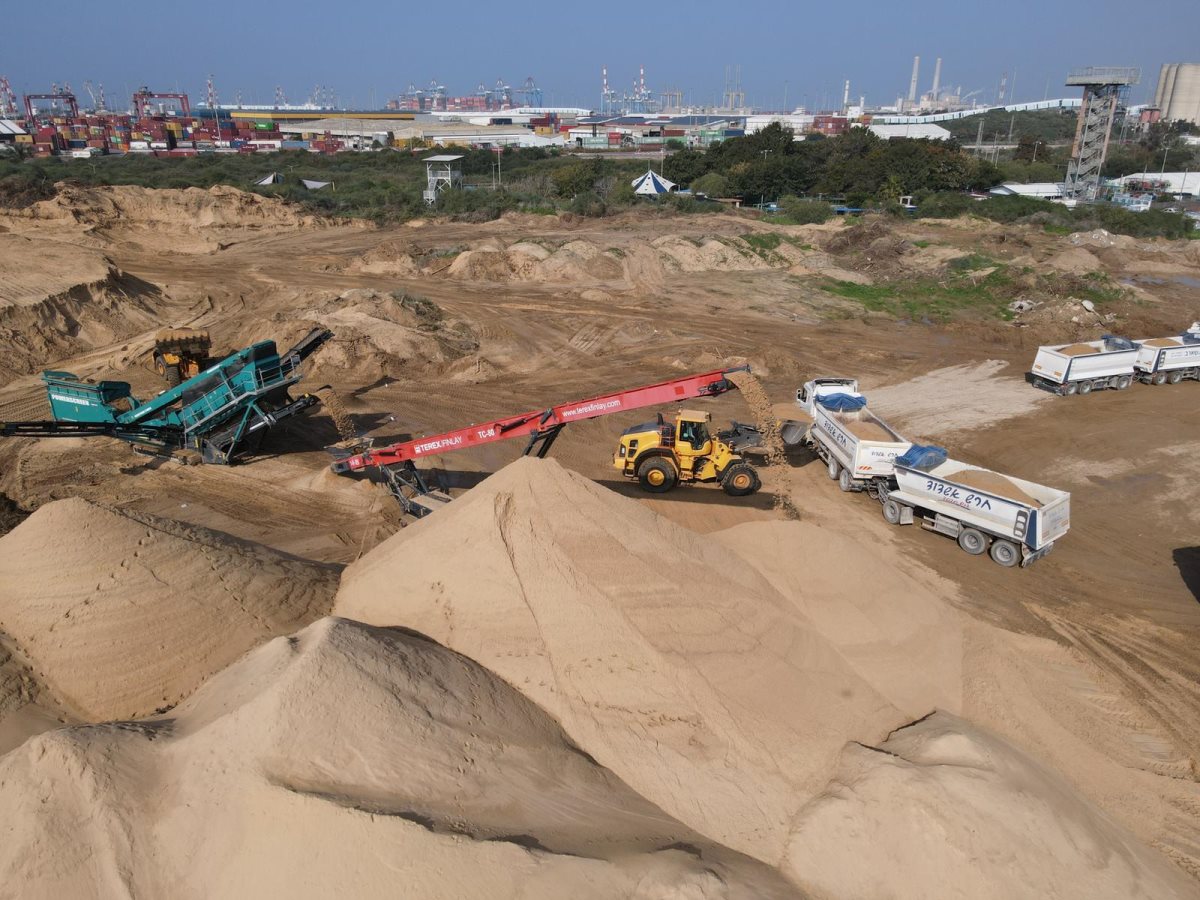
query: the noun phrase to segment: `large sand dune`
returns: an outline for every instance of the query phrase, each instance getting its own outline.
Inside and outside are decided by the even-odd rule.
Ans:
[[[346,571],[335,609],[339,614],[377,624],[407,624],[485,664],[555,715],[576,742],[665,810],[713,838],[768,860],[778,859],[794,811],[824,785],[846,740],[876,741],[909,718],[858,676],[797,609],[736,554],[550,461],[523,457],[441,512],[393,537]]]
[[[329,610],[338,575],[338,567],[304,562],[214,532],[150,516],[116,510],[75,499],[49,503],[0,540],[0,629],[14,640],[41,680],[67,708],[92,721],[145,715],[178,702],[204,680],[262,641],[291,631]]]
[[[656,808],[577,749],[544,712],[477,664],[419,636],[326,618],[290,638],[274,639],[216,677],[166,719],[61,730],[34,738],[0,760],[0,895],[24,897],[281,897],[696,898],[770,898],[796,895],[770,868],[707,841]]]

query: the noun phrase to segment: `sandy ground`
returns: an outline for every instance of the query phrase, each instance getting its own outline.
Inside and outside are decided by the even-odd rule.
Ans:
[[[435,531],[435,518],[406,528],[381,486],[328,473],[324,449],[338,434],[323,412],[281,428],[265,457],[235,469],[186,466],[140,456],[111,440],[7,441],[0,447],[0,490],[28,509],[70,497],[211,530],[316,564],[353,564],[338,599],[372,622],[418,629],[481,664],[556,718],[570,739],[639,799],[706,840],[781,870],[794,888],[838,896],[905,895],[821,849],[833,817],[878,838],[861,851],[925,856],[930,848],[886,844],[908,826],[863,797],[923,798],[931,764],[978,767],[979,793],[940,783],[938,810],[980,808],[980,815],[943,819],[947,830],[977,825],[983,843],[1033,859],[1011,822],[1028,814],[1037,834],[1081,834],[1117,867],[1062,869],[1063,880],[1030,881],[1046,896],[1083,883],[1093,895],[1134,896],[1130,873],[1143,872],[1145,896],[1187,895],[1171,872],[1200,879],[1200,657],[1200,528],[1194,383],[1058,399],[1021,380],[1038,343],[1175,333],[1200,316],[1200,247],[1091,235],[1059,237],[991,224],[921,222],[851,234],[840,225],[784,229],[729,215],[570,221],[522,215],[483,225],[426,222],[384,229],[313,222],[282,208],[241,209],[242,199],[117,193],[68,197],[37,215],[0,216],[4,240],[40,243],[54,253],[79,253],[78,277],[33,266],[0,315],[14,317],[0,362],[0,419],[45,414],[35,372],[45,367],[129,380],[143,396],[160,388],[143,360],[159,325],[204,325],[229,349],[266,337],[286,342],[325,322],[338,336],[311,361],[308,386],[334,385],[361,431],[385,442],[694,371],[749,361],[781,414],[807,376],[858,376],[875,412],[908,437],[948,445],[958,459],[1072,491],[1072,530],[1050,557],[1021,572],[964,556],[950,540],[914,529],[890,529],[866,495],[843,495],[803,453],[764,473],[764,491],[740,500],[700,485],[649,498],[610,467],[616,435],[646,411],[571,425],[552,451],[561,466],[630,501],[633,513],[598,504],[584,523],[574,509],[546,511],[536,480],[503,491],[527,499],[510,526],[476,485],[520,456],[515,441],[437,460],[433,473],[458,500],[440,515],[462,527]],[[930,272],[971,251],[1049,271],[1104,271],[1131,291],[1097,322],[1069,300],[1044,304],[1014,325],[966,319],[947,326],[897,322],[819,290],[822,279],[876,280]],[[0,751],[58,721],[97,721],[63,686],[61,662],[43,663],[31,647],[51,635],[48,619],[12,635],[5,619],[0,649]],[[936,864],[970,895],[1019,896],[997,867],[962,864],[982,852],[967,842]],[[671,644],[706,634],[705,616],[729,623],[730,636],[797,635],[766,652],[745,647],[709,657],[703,644]],[[1064,799],[1047,813],[1012,804],[1011,790],[1044,793],[1048,777]],[[819,646],[837,675],[818,688],[794,652]],[[488,608],[477,575],[505,562],[505,604]],[[752,416],[735,392],[704,404],[718,422]],[[521,601],[510,578],[547,559],[560,560]],[[108,708],[117,716],[169,706],[212,673],[207,669],[159,704]],[[645,547],[659,548],[662,565],[609,575]],[[574,636],[582,629],[614,642],[620,667]],[[756,231],[787,235],[775,250],[758,252],[741,238]],[[887,734],[940,709],[919,741]],[[295,622],[254,632],[221,665]],[[48,599],[46,608],[99,588],[81,583]],[[835,705],[834,682],[852,686],[852,701]],[[404,294],[430,298],[438,312],[402,301]],[[607,555],[590,561],[584,548],[601,539]],[[99,574],[97,562],[79,555],[81,573]],[[439,601],[437,581],[461,586]],[[24,584],[13,598],[44,596]],[[0,766],[29,766],[11,752]]]

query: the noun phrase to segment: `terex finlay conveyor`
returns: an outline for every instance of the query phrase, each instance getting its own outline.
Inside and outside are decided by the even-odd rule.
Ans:
[[[414,464],[416,460],[518,437],[529,437],[524,453],[544,457],[560,432],[567,424],[629,410],[701,397],[720,395],[737,387],[725,376],[737,372],[749,372],[748,365],[689,376],[577,401],[465,427],[453,431],[375,448],[337,460],[331,465],[334,472],[343,474],[375,467],[381,469],[390,489],[407,513],[421,518],[432,510],[423,502],[427,498],[445,501],[449,498],[432,490]]]
[[[111,436],[154,451],[197,450],[205,462],[228,464],[242,456],[254,454],[267,430],[279,422],[320,402],[309,393],[293,400],[288,390],[301,379],[300,363],[334,335],[328,330],[317,327],[281,356],[274,341],[263,341],[236,352],[201,373],[145,402],[133,397],[128,382],[113,381],[87,382],[68,372],[48,371],[42,373],[53,417],[50,421],[0,422],[0,436],[47,437]]]

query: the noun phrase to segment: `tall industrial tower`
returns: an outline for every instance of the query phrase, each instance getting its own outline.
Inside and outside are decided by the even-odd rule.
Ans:
[[[1064,197],[1081,202],[1095,201],[1100,194],[1101,172],[1104,163],[1113,124],[1124,103],[1129,86],[1139,83],[1140,73],[1136,68],[1112,67],[1088,67],[1071,71],[1066,80],[1067,86],[1082,86],[1084,90],[1082,105],[1079,112],[1077,130],[1065,182]]]

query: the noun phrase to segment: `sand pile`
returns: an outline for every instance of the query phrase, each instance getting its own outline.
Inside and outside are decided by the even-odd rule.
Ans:
[[[499,472],[439,513],[400,532],[345,570],[335,612],[371,623],[411,626],[484,664],[555,716],[575,742],[645,797],[705,835],[767,861],[779,859],[794,811],[822,788],[846,740],[875,741],[908,718],[862,680],[789,600],[735,553],[559,466],[558,462],[524,457]]]
[[[24,742],[28,737],[59,726],[61,721],[70,720],[58,707],[38,679],[8,647],[9,640],[0,633],[0,756]]]
[[[1057,352],[1069,356],[1076,356],[1093,354],[1101,352],[1099,349],[1086,343],[1077,343],[1057,349]]]
[[[75,240],[94,244],[131,243],[144,248],[187,253],[206,253],[270,232],[320,226],[327,221],[302,212],[299,206],[222,185],[210,188],[156,189],[133,186],[87,187],[58,184],[56,196],[23,209],[6,211],[0,218],[12,231],[34,230],[49,237],[73,235]]]
[[[1161,856],[1144,847],[1076,793],[1066,781],[1014,747],[952,715],[938,713],[896,733],[877,748],[849,744],[830,788],[801,813],[782,868],[815,897],[896,898],[954,897],[991,898],[1101,897],[1157,899],[1195,897],[1195,886]]]
[[[1092,253],[1081,246],[1077,246],[1052,256],[1043,263],[1050,268],[1067,273],[1080,275],[1104,271],[1100,260]]]
[[[1146,346],[1158,348],[1177,347],[1182,346],[1182,342],[1173,338],[1161,338],[1148,340],[1141,342]]]
[[[428,298],[399,292],[383,293],[369,289],[353,289],[299,311],[291,310],[277,315],[275,320],[301,337],[313,323],[328,327],[336,335],[308,365],[308,374],[313,380],[328,377],[325,373],[335,370],[341,375],[352,372],[358,380],[370,381],[386,375],[395,376],[404,371],[448,364],[474,353],[480,345],[474,329],[463,320],[447,316],[442,308]]]
[[[421,268],[417,261],[420,253],[412,244],[406,241],[388,241],[378,245],[351,261],[347,268],[352,271],[368,274],[378,274],[402,277],[418,277],[421,273]]]
[[[411,633],[327,618],[288,638],[275,639],[214,678],[166,719],[59,730],[35,738],[0,760],[0,883],[19,897],[167,896],[188,898],[274,896],[578,898],[746,898],[795,896],[778,875],[762,865],[706,840],[659,810],[577,749],[552,718],[496,676],[467,659]]]
[[[482,242],[458,255],[445,271],[448,277],[464,280],[487,281],[575,282],[618,279],[623,276],[624,268],[619,258],[584,240],[573,240],[555,248],[527,241],[517,242],[506,248],[498,242]]]
[[[300,561],[216,532],[73,499],[48,503],[0,540],[0,630],[13,639],[38,676],[65,707],[90,720],[132,717],[172,705],[250,648],[275,635],[288,632],[328,611],[337,583],[338,568]]]
[[[1023,503],[1040,509],[1043,504],[1028,494],[1008,478],[997,473],[979,469],[963,469],[941,476],[953,482]]]
[[[0,384],[17,375],[33,373],[68,355],[119,341],[157,324],[156,312],[163,300],[156,287],[121,272],[113,262],[98,251],[57,241],[35,240],[21,235],[0,233]]]

